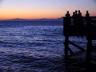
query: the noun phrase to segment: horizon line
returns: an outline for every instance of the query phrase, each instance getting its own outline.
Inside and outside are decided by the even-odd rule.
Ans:
[[[4,19],[0,19],[1,20],[42,20],[51,19],[51,20],[63,18],[64,17],[60,17],[56,18],[14,18]]]
[[[55,19],[60,19],[66,16],[60,16],[62,17],[52,18],[46,18],[48,17],[44,18],[18,18],[20,17],[16,18],[3,18],[5,19],[0,18],[0,20],[21,20],[19,19],[24,20],[39,20],[48,19],[52,19],[50,20]],[[96,17],[96,15],[90,15],[90,17]],[[71,16],[72,18],[72,15]],[[84,16],[83,15],[83,17],[84,17]]]

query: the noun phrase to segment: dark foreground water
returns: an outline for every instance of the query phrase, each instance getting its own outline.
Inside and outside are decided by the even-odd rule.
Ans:
[[[45,26],[41,24],[41,25],[31,25],[31,21],[30,24],[30,25],[25,24],[23,23],[28,23],[30,22],[23,22],[22,24],[18,24],[22,22],[1,22],[0,26],[0,72],[63,72],[63,57],[64,53],[63,42],[63,27],[61,26],[53,26],[49,25]],[[36,22],[34,23],[36,24]]]
[[[0,29],[0,72],[64,72],[64,66],[63,62],[64,56],[63,58],[64,52],[64,47],[63,43],[64,39],[63,32],[63,26],[61,25],[53,25],[55,26],[49,25],[31,25],[24,25],[25,22],[22,22],[24,23],[20,25],[19,26],[17,22],[1,22],[0,25],[1,26]],[[75,41],[78,41],[78,39],[75,39]],[[85,43],[79,43],[83,45]],[[14,24],[15,25],[10,25],[10,24]],[[51,23],[50,21],[49,23]]]

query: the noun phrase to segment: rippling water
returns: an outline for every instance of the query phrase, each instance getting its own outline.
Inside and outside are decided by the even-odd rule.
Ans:
[[[62,22],[48,22],[44,21],[44,22],[0,22],[0,72],[64,72],[64,62],[63,64],[64,58],[64,48],[63,41],[64,43],[63,29]],[[75,39],[71,38],[69,39],[79,44],[84,47],[86,45],[84,45],[86,41],[84,37],[82,43],[82,39],[79,38],[79,39],[75,37]],[[72,50],[77,51],[73,46],[71,46]],[[51,25],[46,25],[49,24]],[[43,25],[41,24],[43,23]],[[62,25],[59,25],[60,24]]]
[[[61,26],[52,26],[50,25],[46,26],[36,25],[38,26],[30,25],[25,25],[13,27],[9,25],[12,24],[16,23],[15,22],[11,22],[8,25],[6,21],[3,26],[1,24],[0,31],[0,72],[32,72],[62,72],[64,71],[63,62],[64,49],[63,42],[64,39],[63,34],[63,27]]]

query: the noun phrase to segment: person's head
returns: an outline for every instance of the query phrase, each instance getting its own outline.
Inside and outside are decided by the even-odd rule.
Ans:
[[[80,10],[77,11],[80,12]]]
[[[90,14],[89,13],[87,9],[86,14]]]
[[[65,15],[66,17],[70,16],[70,14],[68,10],[67,13]]]
[[[75,14],[75,12],[72,13]]]
[[[69,14],[69,11],[67,11],[67,14]]]
[[[77,14],[77,10],[75,10],[75,14]]]
[[[75,15],[75,12],[73,12],[73,15]]]
[[[78,14],[81,14],[81,12],[82,11],[78,10]]]
[[[77,10],[74,11],[77,12]]]
[[[88,9],[86,12],[86,16],[89,17],[90,15]]]

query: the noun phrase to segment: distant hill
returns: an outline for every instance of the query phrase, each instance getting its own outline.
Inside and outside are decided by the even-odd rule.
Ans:
[[[52,19],[43,18],[41,19],[25,19],[15,18],[17,19],[13,19],[1,20],[0,21],[62,21],[62,18]]]

